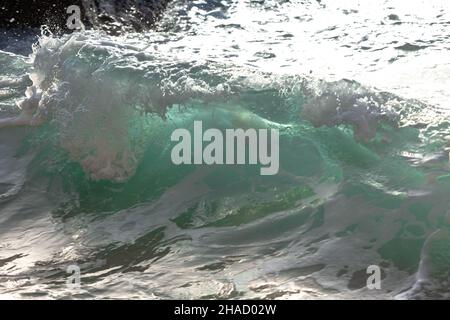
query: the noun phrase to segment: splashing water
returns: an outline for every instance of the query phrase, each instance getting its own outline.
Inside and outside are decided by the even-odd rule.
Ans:
[[[93,298],[448,298],[449,249],[447,216],[450,190],[448,84],[449,5],[444,0],[425,5],[425,1],[383,1],[375,7],[362,1],[350,0],[337,3],[330,1],[239,1],[173,2],[154,31],[109,36],[96,29],[62,36],[42,35],[28,57],[0,50],[0,162],[0,295],[10,297]],[[263,177],[255,166],[175,166],[171,161],[171,134],[177,127],[192,130],[194,120],[202,120],[206,128],[241,128],[270,127],[280,129],[280,175]],[[76,293],[66,287],[66,266],[74,264],[81,267],[82,285]],[[366,287],[368,265],[378,265],[382,270],[381,290],[371,290]],[[11,127],[26,124],[32,127]]]

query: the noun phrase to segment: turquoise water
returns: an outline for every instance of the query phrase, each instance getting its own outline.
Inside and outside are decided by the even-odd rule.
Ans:
[[[398,3],[384,2],[384,10],[370,15],[359,1],[350,1],[342,6],[269,2],[259,6],[246,1],[232,1],[224,8],[174,3],[155,31],[114,37],[93,30],[66,36],[41,35],[29,57],[0,51],[1,70],[0,104],[2,119],[19,113],[14,102],[25,99],[25,89],[32,84],[39,92],[39,103],[33,111],[33,117],[45,119],[40,127],[0,128],[0,296],[24,298],[274,298],[341,299],[448,298],[449,245],[447,216],[449,208],[450,169],[446,138],[450,134],[446,91],[440,88],[445,65],[436,58],[445,55],[444,23],[438,41],[432,42],[429,49],[407,52],[395,48],[424,30],[434,30],[435,24],[418,23],[420,13],[430,19],[445,10],[445,3],[438,3],[427,12],[410,12]],[[205,128],[277,128],[280,133],[280,174],[261,177],[258,165],[224,166],[173,165],[170,157],[173,144],[169,137],[176,128],[192,130],[194,120],[202,120]],[[378,265],[383,272],[380,291],[366,288],[367,266]],[[81,287],[76,290],[66,287],[67,266],[76,264],[81,268]],[[340,47],[366,34],[370,49]],[[354,118],[367,120],[374,135],[366,137]],[[386,28],[391,10],[407,22]],[[404,81],[411,69],[422,68],[423,75]],[[334,31],[339,38],[327,41],[323,35]],[[344,64],[338,59],[342,50],[352,52],[351,60],[343,53]],[[329,47],[339,48],[333,60],[329,55]],[[387,23],[378,25],[377,14],[382,14]],[[376,30],[385,36],[376,39],[371,36]],[[394,61],[379,60],[388,53]],[[409,34],[402,29],[409,22]],[[252,21],[243,18],[252,12]],[[436,63],[434,68],[422,62]],[[333,13],[336,20],[326,20]],[[301,26],[308,35],[298,32]]]

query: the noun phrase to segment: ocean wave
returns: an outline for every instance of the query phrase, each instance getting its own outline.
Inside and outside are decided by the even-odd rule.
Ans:
[[[79,298],[124,297],[181,298],[443,298],[448,290],[434,270],[445,270],[448,260],[446,240],[449,182],[449,127],[448,112],[405,92],[398,96],[395,87],[378,89],[354,77],[330,71],[331,76],[321,76],[311,57],[331,53],[312,44],[299,51],[296,31],[288,21],[311,21],[315,13],[325,14],[329,9],[311,1],[304,15],[291,12],[291,4],[268,1],[262,6],[253,3],[230,2],[230,6],[213,8],[199,4],[174,6],[155,31],[114,36],[92,30],[61,36],[47,34],[40,37],[29,58],[0,51],[0,127],[1,166],[0,173],[0,244],[0,287],[3,293],[26,297],[40,295],[52,298],[65,298],[71,295],[63,282],[66,266],[75,263],[81,267],[85,281]],[[175,166],[171,160],[171,133],[180,127],[192,131],[194,120],[202,120],[205,128],[278,128],[280,135],[280,174],[261,177],[256,166]],[[332,43],[341,26],[331,28],[325,18],[306,33],[319,40],[329,35]],[[368,265],[381,267],[382,290],[370,290],[366,287]],[[356,12],[341,10],[342,17],[371,22]],[[257,12],[251,22],[240,18],[236,6],[247,12]],[[352,39],[345,38],[344,44],[351,46],[360,29],[355,28]],[[377,54],[369,48],[358,52],[357,57]],[[275,61],[290,64],[290,73]],[[294,53],[288,58],[278,45]],[[353,75],[365,67],[355,63]],[[289,29],[279,33],[280,20]],[[210,33],[221,41],[210,44]],[[391,40],[382,38],[380,47]],[[426,48],[410,54],[422,54]],[[226,43],[230,33],[234,40]]]

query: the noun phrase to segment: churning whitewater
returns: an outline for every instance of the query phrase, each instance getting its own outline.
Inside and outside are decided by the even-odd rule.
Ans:
[[[112,35],[94,28],[60,36],[43,27],[39,37],[6,38],[0,58],[0,298],[130,298],[179,299],[208,298],[287,299],[387,299],[450,298],[450,84],[450,4],[446,1],[378,1],[376,5],[359,0],[333,1],[172,1],[153,30]],[[205,132],[223,133],[235,128],[277,133],[277,159],[265,149],[248,165],[225,165],[209,162],[172,161],[177,140],[171,138],[176,130],[195,137],[196,124],[201,122]],[[367,286],[368,266],[380,268],[380,287]],[[74,265],[80,273],[81,285],[75,289],[66,285]],[[273,170],[267,175],[261,174],[261,163]]]

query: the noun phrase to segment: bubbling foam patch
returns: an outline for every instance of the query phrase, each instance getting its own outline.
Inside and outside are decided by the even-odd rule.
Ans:
[[[318,127],[323,126],[335,126],[341,124],[349,124],[354,126],[354,133],[356,141],[363,141],[367,142],[371,139],[375,137],[377,131],[378,123],[383,120],[394,124],[398,122],[397,116],[390,108],[388,103],[391,97],[374,91],[370,91],[353,81],[344,80],[339,82],[329,83],[321,87],[321,90],[310,98],[303,107],[302,116]]]

